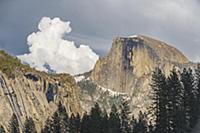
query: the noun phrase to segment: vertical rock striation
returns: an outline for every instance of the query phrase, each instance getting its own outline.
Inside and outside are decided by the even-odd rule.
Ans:
[[[195,66],[195,64],[191,63],[182,53],[175,48],[165,43],[145,36],[139,35],[140,36],[126,37],[119,37],[113,40],[112,47],[108,55],[98,60],[91,74],[90,79],[95,83],[101,86],[118,92],[125,93],[130,96],[132,103],[132,107],[135,111],[142,110],[148,107],[151,102],[149,99],[149,96],[151,92],[150,84],[152,71],[157,67],[160,67],[167,75],[174,66],[178,68],[191,67]]]
[[[20,126],[22,127],[26,117],[32,117],[36,124],[38,130],[40,130],[44,123],[47,118],[57,109],[57,105],[60,100],[65,107],[67,111],[71,113],[81,112],[81,108],[79,102],[79,95],[76,88],[77,88],[76,84],[74,80],[70,75],[66,74],[45,74],[47,73],[37,71],[26,66],[21,64],[18,60],[12,57],[1,51],[0,54],[0,60],[2,63],[0,66],[0,124],[1,124],[7,127],[9,121],[13,113],[15,113],[18,119]]]

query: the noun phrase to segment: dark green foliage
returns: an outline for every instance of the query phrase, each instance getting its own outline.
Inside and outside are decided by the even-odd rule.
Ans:
[[[60,101],[58,107],[57,113],[58,111],[59,120],[60,132],[65,132],[65,133],[69,132],[69,117],[65,108],[61,103]]]
[[[111,109],[110,115],[108,116],[110,116],[108,120],[109,126],[109,133],[120,133],[120,125],[121,121],[120,123],[120,117],[117,109],[115,105],[113,105]]]
[[[73,113],[72,114],[69,120],[69,132],[72,133],[77,133],[77,131],[76,120],[74,119],[76,119]]]
[[[3,126],[1,124],[0,129],[0,133],[5,133],[5,130]]]
[[[80,131],[81,122],[81,118],[79,114],[80,113],[77,113],[75,119],[75,125],[76,133],[79,133]]]
[[[14,114],[13,113],[11,120],[9,124],[9,133],[20,133],[19,124],[17,118],[18,117]]]
[[[198,63],[197,68],[195,71],[196,81],[195,79],[196,87],[196,96],[195,105],[196,109],[195,114],[197,116],[196,120],[200,118],[199,115],[200,117],[200,63],[199,65]]]
[[[71,133],[70,130],[70,121],[67,113],[65,107],[60,103],[62,102],[59,102],[57,111],[55,112],[52,118],[53,126],[52,125],[53,129],[53,132],[56,133],[54,132],[59,133],[64,133],[62,132],[69,133],[67,132]]]
[[[35,124],[32,118],[26,118],[26,120],[24,124],[24,127],[23,132],[26,133],[37,133],[36,129]]]
[[[195,118],[197,117],[196,110],[198,110],[195,105],[196,101],[195,92],[195,82],[192,71],[191,69],[184,69],[181,75],[181,79],[183,86],[184,90],[183,88],[183,111],[184,111],[183,113],[184,117],[183,122],[186,124],[182,127],[187,131],[188,131],[193,128],[193,126],[196,122]]]
[[[92,132],[95,131],[95,133],[101,133],[101,129],[102,117],[102,113],[101,108],[100,108],[98,103],[96,103],[94,107],[91,109],[90,116],[90,128]]]
[[[62,132],[68,133],[69,131],[69,119],[66,111],[64,105],[63,107],[60,101],[58,107],[57,111],[53,114],[52,118],[50,118],[46,121],[45,126],[42,130],[42,133],[64,133]]]
[[[84,114],[81,122],[81,126],[80,133],[92,133],[92,131],[90,129],[90,116],[85,112]]]
[[[168,123],[167,114],[168,96],[167,91],[166,77],[165,76],[161,70],[162,69],[157,68],[156,69],[153,73],[152,77],[152,81],[151,86],[153,91],[152,96],[153,96],[152,98],[153,102],[152,109],[154,113],[153,116],[157,117],[156,118],[155,123],[156,121],[155,129],[155,133],[160,133],[160,132],[164,133],[167,132],[167,127]]]
[[[127,101],[126,101],[122,103],[121,110],[121,115],[120,113],[121,119],[121,123],[120,127],[121,133],[130,133],[131,131],[129,121],[130,123],[130,118],[129,120],[130,114],[130,109]]]
[[[61,120],[59,116],[58,112],[55,112],[52,118],[53,120],[53,132],[56,133],[61,133],[61,127],[60,122]]]
[[[132,118],[130,122],[131,132],[132,133],[136,132],[134,131],[137,123],[137,118],[136,120],[134,116],[132,116]]]
[[[174,67],[166,81],[164,74],[162,74],[161,70],[155,70],[155,71],[152,76],[153,81],[151,85],[154,93],[152,98],[154,102],[153,103],[153,107],[154,111],[153,116],[156,116],[156,121],[155,127],[151,128],[156,130],[152,133],[182,133],[189,132],[196,124],[199,117],[200,107],[200,67],[198,67],[195,72],[196,72],[195,77],[194,76],[192,69],[183,69],[183,72],[177,71]]]
[[[134,119],[131,121],[135,121],[133,125],[132,133],[147,133],[148,126],[147,123],[146,119],[146,115],[144,114],[140,111],[138,120],[134,120]]]
[[[106,111],[104,111],[104,112],[101,124],[101,132],[104,133],[109,133],[109,127],[108,116]]]
[[[44,133],[188,133],[196,124],[199,117],[200,107],[200,66],[195,72],[195,78],[192,69],[183,69],[183,71],[178,71],[174,68],[168,77],[165,76],[161,70],[157,68],[153,73],[151,86],[153,91],[152,94],[152,98],[153,102],[151,110],[149,110],[153,112],[153,118],[155,118],[155,121],[149,122],[145,113],[140,112],[137,120],[133,115],[131,121],[130,109],[127,101],[123,102],[119,109],[114,105],[113,105],[109,114],[101,109],[97,102],[88,115],[86,112],[82,117],[78,114],[71,114],[70,119],[64,106],[59,101],[58,108],[55,112],[52,117],[47,120],[45,125],[41,132]],[[27,118],[26,123],[25,121],[23,132],[28,133],[36,133],[35,125],[32,118]],[[16,115],[13,115],[9,127],[9,131],[12,133],[19,133],[19,126],[18,121]],[[2,125],[0,128],[0,133],[4,132]],[[149,126],[147,123],[148,120]]]
[[[42,129],[42,133],[61,133],[62,129],[60,124],[61,120],[57,111],[53,114],[52,118],[50,118],[46,121],[44,129]]]
[[[197,101],[196,99],[197,103],[197,106],[199,106],[198,111],[199,113],[200,111],[200,63],[199,65],[198,63],[197,68],[195,71],[196,75],[195,74],[196,78],[196,93]]]
[[[169,133],[180,132],[180,128],[182,131],[182,127],[181,117],[180,113],[182,113],[182,91],[183,89],[181,83],[179,79],[179,77],[175,68],[173,68],[170,75],[167,80],[168,87],[167,85],[168,93],[168,116],[167,116],[169,121],[168,124],[168,131]]]

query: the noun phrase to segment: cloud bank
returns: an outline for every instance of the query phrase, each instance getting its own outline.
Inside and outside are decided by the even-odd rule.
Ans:
[[[29,47],[29,51],[30,53],[22,55],[16,56],[24,63],[26,63],[30,65],[30,66],[42,71],[53,71],[57,73],[68,73],[73,75],[86,72],[90,70],[94,67],[95,63],[99,57],[98,56],[98,55],[94,53],[90,47],[85,45],[80,45],[78,48],[73,41],[66,40],[62,37],[66,34],[71,32],[70,22],[65,22],[61,20],[59,19],[61,18],[54,18],[52,19],[48,17],[43,17],[40,21],[38,27],[39,31],[33,33],[29,35],[27,39],[27,43]]]

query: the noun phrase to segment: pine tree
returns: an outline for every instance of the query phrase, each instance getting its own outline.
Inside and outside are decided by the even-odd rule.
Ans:
[[[183,86],[184,89],[183,94],[183,101],[184,113],[184,117],[183,115],[185,125],[182,127],[187,131],[192,128],[194,127],[192,126],[196,123],[197,113],[196,115],[196,110],[198,110],[195,105],[196,101],[195,90],[195,82],[193,74],[191,69],[184,69],[181,75],[181,79]]]
[[[69,132],[72,133],[76,133],[77,130],[76,127],[75,117],[73,113],[72,113],[70,118],[69,121]]]
[[[90,116],[90,127],[91,131],[97,133],[101,133],[101,129],[102,117],[102,113],[101,108],[100,108],[98,103],[96,103],[94,107],[91,109]]]
[[[131,129],[131,133],[133,133],[135,129],[135,127],[137,123],[137,118],[136,120],[134,116],[133,115],[130,123]]]
[[[183,115],[181,114],[183,113],[182,110],[182,92],[183,88],[181,83],[179,77],[175,68],[173,68],[169,77],[168,78],[167,82],[168,86],[168,96],[169,94],[168,103],[168,113],[169,127],[168,132],[171,133],[182,133],[183,127],[183,123],[181,122],[182,118]]]
[[[35,124],[32,118],[26,118],[26,120],[24,124],[24,128],[23,132],[26,133],[37,133],[36,129]]]
[[[167,111],[168,98],[167,89],[166,78],[165,76],[161,70],[162,69],[156,68],[154,72],[153,71],[152,80],[151,86],[153,91],[152,96],[153,103],[152,105],[153,115],[156,119],[155,120],[156,125],[155,126],[155,133],[167,133],[167,124],[168,126]]]
[[[69,131],[69,118],[67,112],[65,108],[61,103],[62,102],[59,102],[57,111],[59,119],[60,132],[68,133]]]
[[[75,123],[76,133],[79,133],[80,132],[81,120],[79,113],[77,113],[75,119]]]
[[[90,128],[90,118],[88,114],[86,113],[88,112],[85,112],[82,119],[81,124],[80,133],[93,133]]]
[[[108,118],[109,120],[108,115],[105,109],[104,111],[101,125],[101,132],[104,133],[109,133],[109,125]]]
[[[0,133],[5,133],[5,130],[3,126],[1,124],[0,129]]]
[[[48,118],[46,122],[44,127],[41,132],[44,133],[64,133],[62,132],[66,133],[69,133],[69,120],[68,115],[65,108],[61,103],[62,102],[59,102],[57,110],[55,111],[52,117]]]
[[[17,117],[15,114],[13,114],[11,120],[9,124],[9,132],[12,133],[20,133],[19,125]]]
[[[195,104],[196,103],[195,106],[196,107],[197,107],[196,111],[197,119],[199,119],[200,113],[200,63],[199,65],[198,63],[197,68],[195,71],[196,82],[195,80],[196,84],[196,99],[195,102],[196,100]]]
[[[63,114],[63,117],[61,118],[61,122],[60,127],[62,129],[60,129],[62,133],[64,132],[65,133],[69,133],[69,118],[67,113]]]
[[[130,109],[127,101],[126,101],[122,103],[121,110],[121,115],[120,113],[121,119],[121,123],[120,127],[121,133],[130,133],[131,132],[130,123],[129,125],[130,119],[129,120],[130,115],[129,117],[130,113]]]
[[[115,105],[112,105],[111,111],[109,117],[108,124],[109,122],[109,133],[120,133],[120,119],[118,111]]]
[[[135,124],[135,127],[134,125],[132,133],[147,133],[147,129],[148,127],[146,119],[146,115],[144,114],[140,111],[138,120],[137,121]]]

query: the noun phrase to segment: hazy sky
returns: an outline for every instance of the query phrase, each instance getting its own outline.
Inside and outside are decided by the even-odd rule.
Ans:
[[[197,0],[0,0],[0,48],[5,50],[14,55],[22,54],[28,51],[28,46],[26,40],[27,36],[34,31],[37,31],[37,27],[38,23],[43,16],[54,17],[58,17],[65,21],[70,21],[71,23],[72,31],[67,38],[79,43],[84,43],[91,46],[98,54],[103,55],[109,50],[113,38],[117,36],[127,36],[135,34],[143,34],[155,37],[171,44],[180,50],[192,60],[200,60],[200,2]]]

